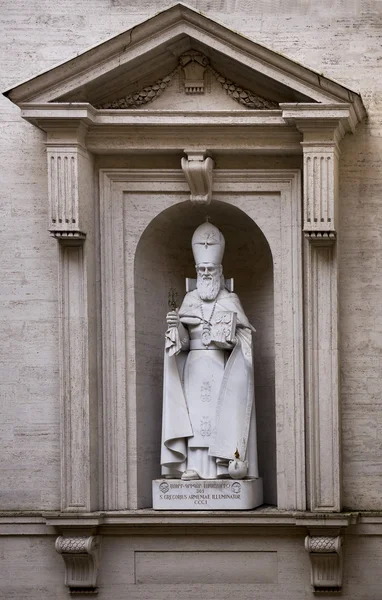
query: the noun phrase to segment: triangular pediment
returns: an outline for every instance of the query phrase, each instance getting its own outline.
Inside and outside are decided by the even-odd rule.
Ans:
[[[181,3],[177,4],[125,32],[50,70],[4,93],[15,103],[88,102],[96,108],[121,109],[150,108],[157,109],[214,110],[277,109],[279,103],[323,103],[344,102],[352,104],[361,119],[364,111],[360,95],[248,39]]]

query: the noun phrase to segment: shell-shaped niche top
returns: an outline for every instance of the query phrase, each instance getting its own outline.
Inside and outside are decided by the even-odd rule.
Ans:
[[[229,97],[247,109],[262,110],[277,109],[279,106],[277,102],[265,98],[251,91],[240,86],[223,76],[210,65],[209,60],[205,55],[197,51],[192,50],[185,53],[179,57],[179,64],[174,70],[164,77],[157,80],[152,84],[144,87],[140,90],[111,102],[97,105],[97,109],[140,109],[157,98],[167,89],[177,75],[183,92],[188,95],[197,95],[204,94],[209,84],[211,77],[215,78]]]

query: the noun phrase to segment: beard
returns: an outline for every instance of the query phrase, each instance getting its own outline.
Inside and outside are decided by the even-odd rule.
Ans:
[[[204,279],[203,276],[198,274],[197,277],[197,290],[199,295],[202,300],[215,300],[220,290],[221,286],[221,274],[212,275],[210,279]]]

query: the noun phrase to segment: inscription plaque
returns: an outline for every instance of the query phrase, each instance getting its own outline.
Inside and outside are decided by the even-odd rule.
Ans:
[[[229,479],[184,481],[179,479],[158,479],[153,481],[153,508],[158,510],[247,510],[255,508],[263,503],[263,483],[261,478],[256,479],[236,480]]]

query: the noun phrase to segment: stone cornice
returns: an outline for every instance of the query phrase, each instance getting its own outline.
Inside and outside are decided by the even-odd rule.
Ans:
[[[94,89],[100,79],[105,83],[109,78],[114,79],[115,70],[125,66],[127,71],[136,68],[144,57],[151,56],[153,61],[160,61],[160,48],[173,46],[172,57],[177,47],[182,47],[182,52],[188,49],[187,44],[207,46],[212,54],[217,53],[228,57],[249,73],[257,74],[263,81],[272,80],[277,83],[284,97],[288,88],[300,97],[317,102],[349,102],[354,104],[359,120],[366,114],[359,94],[287,58],[252,41],[181,3],[179,3],[127,31],[44,73],[5,92],[5,95],[18,105],[23,102],[33,100],[51,101],[77,92],[85,87]],[[148,75],[144,71],[145,67],[141,65],[140,70],[142,75]],[[170,53],[167,58],[170,67]]]
[[[287,526],[316,528],[327,527],[340,528],[355,524],[363,517],[353,512],[333,513],[314,513],[306,511],[285,511],[272,507],[261,507],[255,510],[234,512],[230,511],[156,511],[149,509],[119,511],[75,512],[62,512],[52,511],[29,515],[21,515],[12,512],[0,514],[0,525],[11,524],[44,524],[55,527],[80,528],[84,529],[106,525],[111,526],[167,526],[171,524],[175,526],[192,526],[196,525],[205,526],[217,525],[222,526],[237,526],[242,525],[255,527],[260,526]],[[374,521],[382,524],[382,516],[376,516]],[[372,517],[367,517],[368,524]]]
[[[320,104],[310,103],[280,104],[280,109],[247,110],[193,111],[142,109],[97,109],[88,103],[24,103],[20,105],[23,118],[44,129],[50,124],[63,127],[70,121],[80,121],[87,125],[95,126],[108,125],[158,125],[165,126],[178,124],[183,125],[214,125],[218,126],[231,125],[253,125],[286,126],[291,124],[304,131],[311,126],[322,129],[341,126],[344,133],[348,131],[354,132],[357,122],[357,115],[353,105],[346,103],[338,103]]]
[[[307,103],[281,104],[279,110],[259,110],[181,111],[142,109],[97,109],[88,103],[28,103],[21,106],[23,118],[49,133],[48,142],[50,146],[64,144],[67,131],[81,127],[87,132],[83,142],[90,151],[96,153],[141,150],[148,152],[159,150],[183,150],[191,134],[199,145],[216,151],[229,149],[241,152],[276,152],[300,154],[305,147],[318,145],[322,148],[333,144],[338,147],[340,141],[346,133],[354,131],[357,119],[353,105],[334,103],[323,104]],[[256,135],[249,135],[248,128],[256,131]]]
[[[266,110],[238,110],[200,111],[140,109],[97,109],[88,103],[25,103],[20,106],[22,112],[20,116],[43,129],[50,122],[55,122],[59,125],[69,120],[80,120],[86,124],[94,126],[107,125],[136,125],[140,124],[165,126],[177,124],[184,125],[234,125],[238,124],[247,125],[255,124],[276,125],[286,125],[285,121],[282,116],[282,111],[278,109]]]
[[[263,531],[290,535],[302,529],[307,530],[312,534],[326,530],[327,534],[336,535],[339,530],[343,535],[382,536],[382,513],[378,511],[362,512],[355,511],[330,514],[280,511],[270,508],[261,508],[253,511],[244,511],[234,515],[230,512],[201,513],[193,512],[159,513],[151,510],[98,512],[90,513],[60,513],[56,511],[43,512],[13,511],[1,511],[0,516],[0,536],[9,535],[54,536],[59,531],[70,530],[102,533],[107,530],[116,533],[138,533],[149,528],[159,534],[165,530],[176,533],[180,527],[191,527],[195,533],[196,526],[199,533],[209,533],[213,527],[214,533],[226,533],[228,528],[249,531],[256,535]]]

